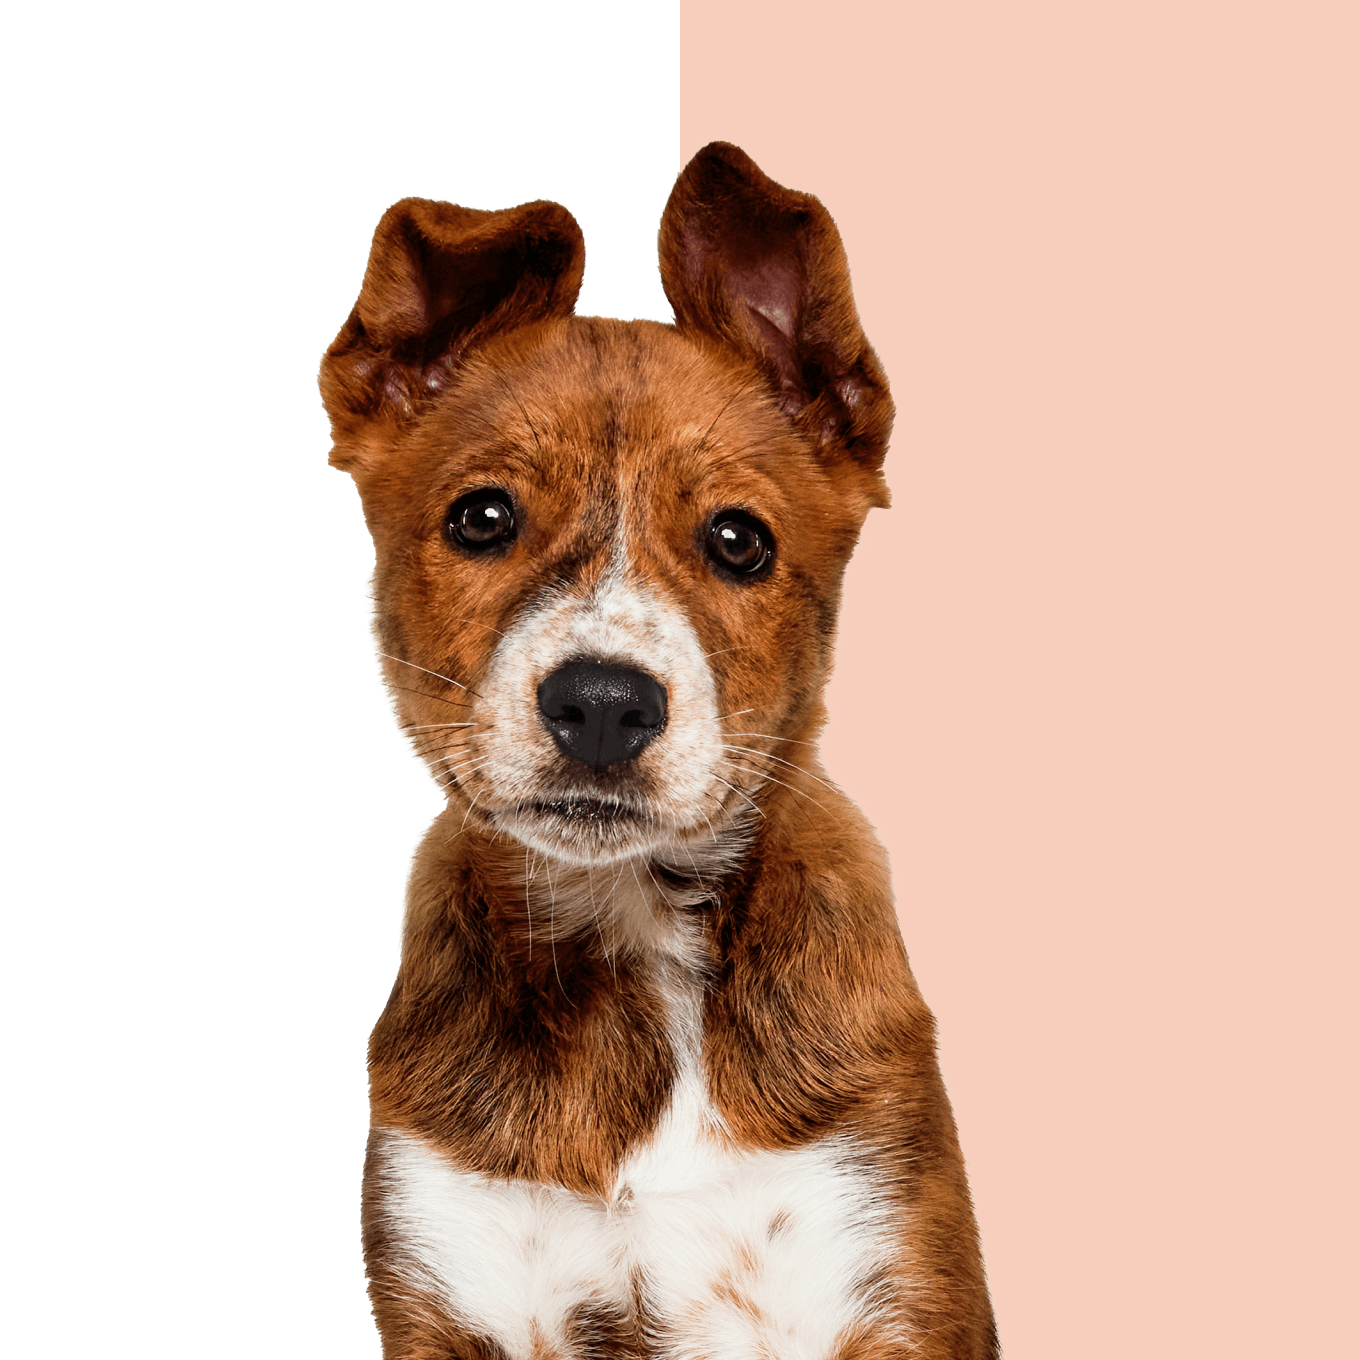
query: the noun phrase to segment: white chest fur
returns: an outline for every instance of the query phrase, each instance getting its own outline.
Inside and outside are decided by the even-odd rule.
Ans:
[[[699,1066],[701,990],[682,970],[662,969],[679,1072],[670,1104],[651,1140],[625,1158],[610,1196],[594,1199],[551,1184],[491,1179],[464,1171],[419,1139],[394,1130],[382,1131],[384,1205],[414,1283],[434,1293],[461,1323],[492,1337],[513,1360],[568,1353],[565,1332],[573,1309],[614,1305],[627,1313],[639,1295],[654,1326],[656,1352],[673,1360],[827,1360],[855,1328],[873,1324],[879,1311],[882,1272],[900,1256],[870,1176],[841,1138],[827,1138],[790,1151],[745,1151],[725,1138]]]

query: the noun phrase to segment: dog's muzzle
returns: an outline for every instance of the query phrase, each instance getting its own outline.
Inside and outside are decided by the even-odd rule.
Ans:
[[[544,679],[536,691],[542,720],[562,753],[596,771],[633,759],[659,734],[666,723],[667,691],[655,678],[637,670],[594,661],[574,661],[560,667]]]

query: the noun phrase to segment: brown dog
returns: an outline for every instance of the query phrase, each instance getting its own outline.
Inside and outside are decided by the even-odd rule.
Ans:
[[[887,382],[858,322],[839,234],[817,199],[775,185],[736,147],[711,144],[682,173],[661,222],[661,271],[676,325],[573,317],[585,256],[575,220],[552,202],[489,213],[412,198],[381,219],[358,303],[324,360],[320,382],[336,439],[332,462],[354,474],[377,550],[377,632],[400,719],[448,797],[413,867],[400,975],[371,1042],[372,1131],[363,1210],[371,1292],[386,1357],[425,1360],[602,1356],[729,1360],[996,1356],[997,1348],[962,1162],[934,1051],[933,1021],[907,969],[883,852],[855,806],[825,781],[815,758],[843,571],[868,509],[888,503],[880,471],[893,412]]]

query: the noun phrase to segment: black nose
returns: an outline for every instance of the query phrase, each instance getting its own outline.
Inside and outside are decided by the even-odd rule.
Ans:
[[[538,700],[544,723],[563,753],[597,770],[631,759],[659,734],[666,718],[666,690],[658,681],[640,671],[589,661],[577,661],[564,665],[544,679],[538,688]]]

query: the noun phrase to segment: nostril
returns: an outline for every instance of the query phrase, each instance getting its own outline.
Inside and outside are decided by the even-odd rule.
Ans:
[[[639,728],[656,727],[658,719],[650,719],[641,709],[630,709],[619,718],[620,725],[626,727]]]

